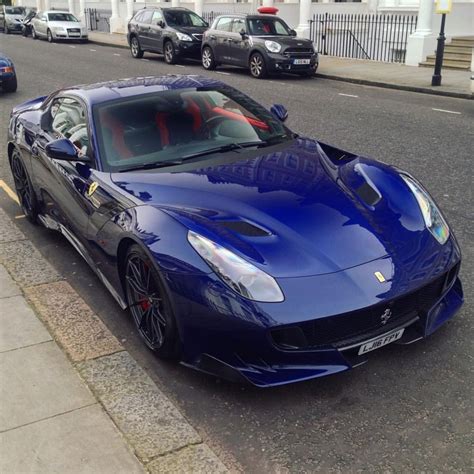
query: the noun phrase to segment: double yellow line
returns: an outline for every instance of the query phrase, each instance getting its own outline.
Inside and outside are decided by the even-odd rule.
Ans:
[[[0,179],[0,188],[2,188],[8,196],[9,197],[18,204],[19,204],[19,200],[16,194],[4,181]]]

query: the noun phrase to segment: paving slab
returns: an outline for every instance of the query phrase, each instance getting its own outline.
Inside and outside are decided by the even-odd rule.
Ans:
[[[116,424],[133,447],[138,457],[145,462],[155,457],[181,448],[191,444],[196,444],[202,441],[198,434],[170,401],[157,387],[145,372],[127,352],[118,353],[78,364],[78,369]]]
[[[52,341],[7,352],[0,354],[0,422],[0,431],[7,430],[92,404],[96,402],[93,397],[56,343]]]
[[[146,466],[148,471],[152,474],[182,473],[205,474],[211,473],[214,474],[222,474],[230,472],[225,465],[220,461],[212,450],[205,444],[201,444],[189,446],[178,451],[159,457],[151,462]]]
[[[14,296],[12,297],[0,299],[0,352],[7,351],[48,341],[52,340],[51,336],[38,319],[25,300],[23,296]]]
[[[25,236],[11,220],[7,215],[4,210],[0,208],[0,242],[13,242],[21,240],[25,240]]]
[[[138,461],[129,450],[117,429],[98,404],[89,407],[76,410],[72,412],[25,426],[0,434],[0,472],[7,473],[62,474],[66,473],[77,474],[136,474],[145,472]]]
[[[0,265],[0,298],[3,298],[22,294],[19,288],[10,276],[3,265]]]
[[[72,360],[76,362],[96,358],[123,350],[122,346],[92,310],[65,280],[48,284],[36,286],[25,289],[25,295],[33,305],[56,339],[68,354]]]
[[[31,286],[60,280],[62,278],[43,257],[30,241],[22,240],[24,241],[8,242],[0,243],[0,263],[2,263],[20,286]]]

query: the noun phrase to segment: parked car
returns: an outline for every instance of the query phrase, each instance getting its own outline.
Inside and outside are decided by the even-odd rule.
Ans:
[[[36,8],[30,8],[25,10],[25,17],[23,18],[22,25],[22,35],[26,37],[31,35],[32,25],[32,21],[34,17],[35,17],[37,12]]]
[[[13,32],[21,32],[22,26],[22,21],[24,17],[25,13],[24,7],[14,6],[0,5],[0,27],[6,35]]]
[[[136,78],[63,89],[16,106],[12,112],[6,153],[21,206],[29,220],[61,232],[82,255],[124,310],[128,309],[145,344],[163,358],[177,358],[186,365],[227,378],[266,387],[343,372],[366,361],[370,352],[392,342],[409,344],[433,333],[456,313],[464,301],[459,275],[461,256],[459,246],[438,206],[419,181],[405,171],[294,133],[282,123],[288,115],[282,104],[267,110],[240,91],[214,79],[197,76],[171,76]]]
[[[2,53],[0,51],[0,87],[3,91],[8,92],[15,92],[17,89],[17,78],[15,68],[12,60]]]
[[[132,56],[136,58],[142,58],[145,51],[162,54],[167,64],[174,64],[181,58],[200,58],[202,37],[204,32],[208,27],[208,23],[195,13],[185,8],[145,8],[136,13],[129,23],[127,36]]]
[[[87,42],[88,38],[88,31],[74,15],[65,11],[47,11],[43,12],[38,12],[31,22],[31,32],[33,39],[45,38],[50,42],[58,40],[71,40]]]
[[[306,76],[313,76],[317,70],[319,59],[310,40],[296,37],[296,32],[290,28],[282,19],[274,15],[256,15],[230,14],[217,17],[210,28],[205,32],[202,43],[202,64],[205,69],[212,70],[221,64],[226,64],[244,67],[249,69],[254,78],[263,78],[272,73],[288,72]]]

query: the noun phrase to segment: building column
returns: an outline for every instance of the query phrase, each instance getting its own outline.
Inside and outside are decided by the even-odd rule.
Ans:
[[[418,15],[417,28],[415,32],[408,39],[406,57],[406,65],[418,66],[420,62],[424,61],[427,55],[434,53],[436,46],[436,34],[433,33],[432,26],[433,20],[434,0],[420,0]]]
[[[36,7],[37,11],[41,11],[42,9],[42,0],[36,0]]]
[[[128,24],[129,20],[133,17],[134,11],[134,0],[126,0],[126,6],[127,16],[125,22],[125,24]]]
[[[112,12],[110,19],[110,32],[113,33],[122,32],[123,26],[123,22],[121,16],[120,18],[119,5],[119,0],[111,0],[111,14]]]
[[[51,0],[44,0],[44,10],[47,11],[51,10]]]
[[[263,0],[262,5],[262,6],[267,7],[273,7],[274,5],[274,0]]]
[[[299,7],[299,24],[296,30],[299,36],[309,38],[309,29],[310,31],[309,21],[311,18],[311,8],[312,4],[311,0],[300,0]]]
[[[171,0],[171,7],[179,7],[180,5],[180,0]]]
[[[194,7],[194,8],[195,13],[202,17],[203,12],[203,8],[204,0],[195,0]]]
[[[86,9],[86,1],[84,0],[79,0],[79,18],[81,22],[85,25],[86,25],[85,9]]]
[[[74,0],[68,0],[68,9],[70,13],[74,15],[75,14],[74,7]]]

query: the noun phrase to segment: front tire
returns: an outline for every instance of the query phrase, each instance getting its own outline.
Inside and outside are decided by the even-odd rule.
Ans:
[[[212,49],[208,46],[207,46],[203,48],[202,53],[202,64],[205,70],[215,70],[217,65],[214,56]]]
[[[135,36],[133,36],[130,41],[130,49],[132,57],[136,59],[140,59],[143,58],[144,53],[142,49],[141,48],[138,38]]]
[[[12,154],[10,162],[12,174],[13,175],[16,192],[23,212],[30,222],[35,223],[37,222],[38,212],[38,207],[36,198],[32,184],[22,160],[20,152],[15,149]]]
[[[179,357],[180,341],[176,322],[168,295],[162,279],[154,263],[139,245],[134,244],[130,247],[126,259],[123,278],[128,306],[139,334],[149,349],[153,350],[160,358],[175,359]]]
[[[166,63],[172,65],[176,63],[177,61],[177,56],[174,45],[173,44],[171,40],[169,40],[165,42],[163,50],[164,52],[164,58]]]
[[[8,35],[10,32],[8,27],[5,22],[4,29],[4,33]]]
[[[48,29],[47,32],[47,40],[49,43],[53,43],[54,41],[54,39],[52,33],[50,29]]]
[[[31,33],[33,40],[39,39],[38,38],[38,36],[37,35],[34,27],[32,27]]]
[[[252,54],[249,61],[249,67],[251,75],[255,78],[260,79],[267,77],[267,70],[264,57],[259,53],[257,52]]]
[[[11,93],[16,92],[17,88],[17,78],[15,77],[13,77],[3,83],[2,87],[5,92]]]

